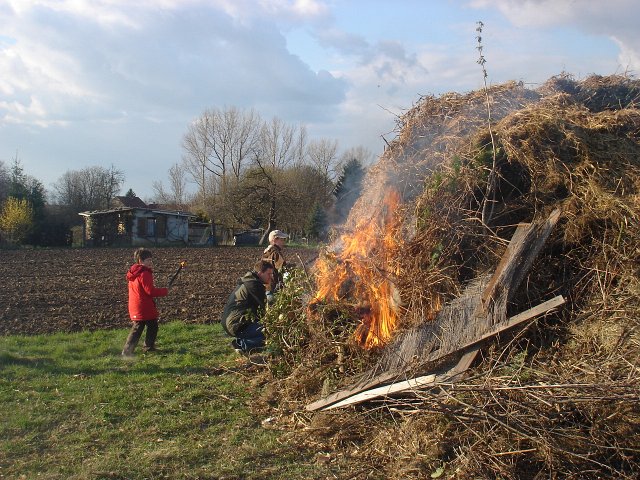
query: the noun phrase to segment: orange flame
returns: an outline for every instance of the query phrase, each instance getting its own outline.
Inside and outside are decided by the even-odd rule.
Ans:
[[[399,225],[396,209],[400,202],[400,195],[395,191],[390,191],[385,197],[385,201],[381,209],[370,218],[361,219],[352,233],[340,236],[342,250],[333,257],[325,256],[319,259],[316,265],[317,291],[313,302],[325,302],[351,300],[363,307],[359,309],[361,321],[354,334],[359,344],[368,349],[384,345],[391,337],[398,320],[398,297],[396,287],[390,279],[391,275],[398,274],[393,269],[393,260],[398,248],[397,232]]]

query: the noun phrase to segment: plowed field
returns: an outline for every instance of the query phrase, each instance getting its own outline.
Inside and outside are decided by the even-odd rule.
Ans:
[[[128,327],[130,323],[127,310],[127,284],[125,275],[133,260],[134,248],[80,249],[0,250],[0,335],[15,334],[33,334]],[[186,261],[186,266],[174,284],[169,296],[158,299],[161,320],[179,320],[189,323],[209,323],[217,321],[228,297],[240,276],[247,272],[260,257],[263,248],[255,247],[213,247],[209,248],[151,248],[154,255],[154,276],[156,286],[166,286],[169,278],[176,270],[181,261]],[[294,263],[307,262],[316,256],[316,250],[300,248],[285,248],[284,255],[287,260]]]

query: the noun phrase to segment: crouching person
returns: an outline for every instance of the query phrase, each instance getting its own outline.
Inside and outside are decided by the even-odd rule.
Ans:
[[[248,353],[263,350],[265,343],[265,338],[262,325],[260,321],[260,316],[266,305],[266,285],[270,285],[273,279],[274,268],[271,262],[260,260],[255,265],[253,271],[248,272],[239,279],[237,286],[228,299],[221,318],[221,323],[226,333],[234,338],[231,343],[235,350]]]

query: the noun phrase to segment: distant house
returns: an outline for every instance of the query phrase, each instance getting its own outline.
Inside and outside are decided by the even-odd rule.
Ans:
[[[251,229],[237,232],[234,232],[232,243],[235,246],[255,246],[259,245],[260,240],[264,232],[264,229]]]
[[[120,197],[115,198],[110,209],[104,210],[89,211],[78,213],[84,218],[83,237],[85,246],[131,246],[189,244],[189,221],[196,216],[188,212],[170,209],[156,208],[160,205],[147,205],[138,197]]]

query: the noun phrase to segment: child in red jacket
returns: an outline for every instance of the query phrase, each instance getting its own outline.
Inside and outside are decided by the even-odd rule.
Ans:
[[[153,263],[151,250],[140,248],[134,252],[134,259],[136,263],[132,265],[126,275],[128,283],[128,306],[129,314],[133,324],[123,349],[122,356],[131,357],[145,327],[147,328],[143,351],[156,351],[155,342],[158,330],[158,311],[153,297],[168,296],[169,288],[155,288],[153,280]]]

